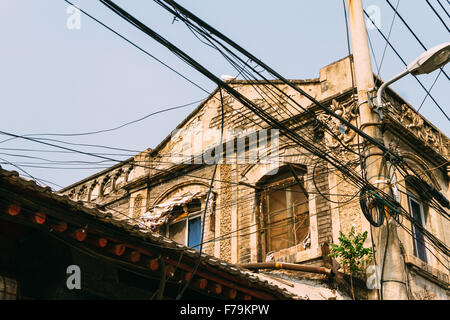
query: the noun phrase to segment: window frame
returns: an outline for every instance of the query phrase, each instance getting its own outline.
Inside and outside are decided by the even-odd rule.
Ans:
[[[167,238],[174,240],[170,236],[170,229],[171,225],[172,225],[184,222],[183,230],[185,231],[184,239],[182,244],[188,247],[189,241],[189,222],[195,219],[200,218],[200,231],[203,223],[202,218],[202,209],[204,205],[200,199],[195,198],[181,207],[185,210],[180,214],[167,224],[166,223],[165,234]],[[198,210],[189,213],[190,206],[194,202],[198,202]],[[199,247],[200,243],[192,247],[193,248]],[[201,238],[201,231],[200,232],[200,240]]]
[[[297,239],[297,243],[293,240],[296,239],[296,232],[289,232],[287,235],[287,242],[294,242],[294,244],[275,250],[272,245],[270,229],[267,227],[270,225],[268,203],[271,191],[282,188],[286,188],[287,190],[294,186],[298,186],[302,192],[306,200],[308,210],[303,213],[308,215],[308,232],[310,232],[311,223],[310,218],[310,210],[309,205],[310,199],[304,185],[304,173],[302,173],[300,179],[303,185],[299,186],[295,177],[282,177],[266,185],[266,189],[260,192],[259,198],[262,217],[263,217],[265,232],[265,252],[277,252],[294,247],[302,243],[308,236],[307,233],[304,239]],[[292,195],[292,191],[288,191],[285,198],[286,204],[286,219],[291,219],[292,221],[289,226],[300,223],[296,221],[296,215],[292,216],[293,213],[294,201],[291,197]],[[288,201],[290,202],[290,206],[288,206]],[[287,216],[289,213],[291,216]]]
[[[201,227],[202,225],[201,213],[195,214],[196,215],[191,215],[184,213],[185,214],[181,214],[181,216],[168,223],[166,227],[166,237],[173,240],[170,236],[170,226],[176,224],[184,222],[184,227],[185,233],[184,238],[183,245],[188,246],[189,240],[189,221],[193,220],[197,218],[200,218]],[[196,248],[199,244],[198,245],[197,245],[191,248]]]
[[[430,250],[427,246],[427,241],[422,233],[423,241],[422,245],[424,249],[425,260],[420,257],[418,239],[416,239],[416,228],[415,223],[411,222],[412,231],[413,251],[414,256],[418,258],[426,263],[429,263],[429,255],[427,251]],[[410,192],[407,192],[407,196],[409,209],[409,212],[414,220],[415,218],[412,208],[412,200],[418,205],[420,212],[421,226],[426,230],[426,223],[424,205],[422,201],[416,196]]]

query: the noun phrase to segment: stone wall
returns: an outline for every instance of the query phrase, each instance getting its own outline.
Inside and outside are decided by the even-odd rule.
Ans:
[[[226,238],[219,240],[220,254],[220,258],[231,263],[232,259],[232,241],[230,237],[232,230],[233,191],[233,186],[230,184],[222,181],[232,181],[232,165],[226,164],[222,164],[219,171],[220,173],[219,177],[221,181],[220,186],[220,194],[218,203],[219,203],[220,208],[217,213],[220,222],[220,226],[219,235]]]
[[[332,223],[330,207],[330,202],[321,195],[317,193],[314,198],[316,203],[316,212],[318,224],[318,231],[319,247],[325,242],[332,243]],[[318,160],[314,178],[315,182],[315,187],[324,195],[329,197],[329,190],[328,173],[329,169],[327,164],[322,161],[319,161]]]

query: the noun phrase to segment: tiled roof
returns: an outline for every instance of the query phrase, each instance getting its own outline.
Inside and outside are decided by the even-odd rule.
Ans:
[[[38,198],[41,200],[48,200],[49,204],[51,203],[61,205],[71,209],[65,214],[70,215],[76,213],[80,215],[86,214],[86,217],[95,218],[96,221],[102,222],[115,227],[129,236],[142,240],[148,243],[153,244],[165,250],[174,251],[182,251],[184,255],[194,259],[199,259],[199,251],[179,244],[172,240],[150,230],[142,229],[138,226],[138,222],[131,219],[118,219],[110,212],[106,211],[95,205],[84,203],[80,201],[75,202],[65,195],[60,195],[53,192],[50,187],[44,187],[37,185],[34,180],[29,180],[19,176],[18,172],[5,170],[0,167],[0,186],[5,183],[15,187],[24,194],[31,198]],[[207,265],[211,267],[225,272],[233,276],[246,281],[256,289],[260,289],[274,293],[275,296],[286,299],[302,299],[301,297],[258,277],[247,270],[221,260],[202,252],[201,257],[201,265]]]

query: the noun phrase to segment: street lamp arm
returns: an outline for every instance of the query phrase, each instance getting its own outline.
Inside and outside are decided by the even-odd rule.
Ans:
[[[406,69],[397,75],[392,78],[388,81],[384,82],[379,88],[377,92],[377,97],[376,106],[379,108],[383,107],[382,106],[382,96],[386,88],[386,87],[410,73],[410,70]]]
[[[429,73],[443,66],[450,61],[450,43],[448,42],[436,46],[428,50],[423,53],[406,67],[406,69],[388,81],[382,84],[377,93],[377,102],[376,107],[381,108],[382,106],[382,95],[386,87],[401,78],[410,73],[415,76],[421,74]]]

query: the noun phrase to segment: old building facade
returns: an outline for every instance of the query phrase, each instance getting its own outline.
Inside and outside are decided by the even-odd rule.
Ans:
[[[61,194],[68,195],[72,200],[93,203],[109,211],[118,219],[134,219],[144,228],[149,228],[190,247],[199,248],[202,230],[204,234],[202,251],[234,264],[266,261],[270,260],[314,265],[323,260],[322,247],[324,243],[338,243],[339,230],[347,234],[353,225],[358,232],[370,231],[370,225],[361,212],[359,201],[359,190],[334,167],[280,135],[226,92],[218,88],[206,99],[163,141],[156,148],[145,150],[134,157],[61,190]],[[229,80],[228,84],[292,130],[303,135],[328,152],[332,153],[344,164],[359,173],[361,143],[357,134],[319,109],[306,98],[282,82],[271,82],[282,94],[274,98],[265,81]],[[449,139],[392,90],[386,90],[383,118],[384,144],[399,153],[414,171],[446,197],[450,199]],[[448,299],[449,259],[433,247],[409,221],[402,220],[406,230],[398,228],[407,273],[409,299]],[[322,68],[318,78],[306,80],[291,80],[294,84],[356,126],[360,124],[350,56]],[[414,182],[400,175],[390,164],[390,178],[395,184],[397,201],[430,232],[445,244],[450,243],[449,222],[445,215],[426,205],[426,197],[415,189]],[[325,131],[317,125],[316,118],[325,123],[331,130]],[[288,102],[287,96],[292,97],[304,110]],[[219,165],[215,166],[215,156],[222,156]],[[214,173],[214,180],[209,193],[209,186]]]

